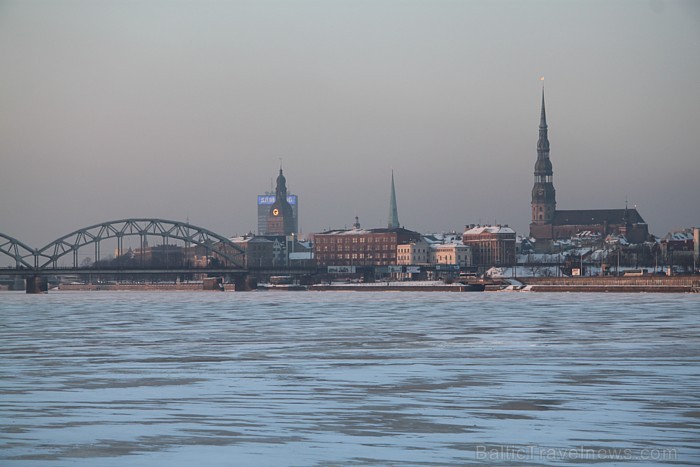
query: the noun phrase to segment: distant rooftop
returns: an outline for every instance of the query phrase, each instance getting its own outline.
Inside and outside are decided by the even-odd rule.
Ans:
[[[681,231],[679,232],[669,232],[664,238],[664,240],[677,241],[693,241],[693,231]]]
[[[554,216],[553,225],[596,225],[605,223],[612,224],[624,224],[626,221],[632,224],[645,224],[644,220],[635,208],[628,209],[612,209],[590,210],[556,210]]]
[[[375,229],[341,229],[325,231],[320,233],[320,235],[355,235],[376,234],[396,232],[397,233],[403,233],[416,234],[418,233],[402,228],[391,229],[387,228],[377,228]]]
[[[229,238],[230,241],[234,243],[260,242],[271,242],[271,241],[265,238],[260,236],[250,235],[245,235],[243,236],[233,237]]]
[[[469,225],[463,235],[478,235],[483,233],[504,234],[515,234],[515,231],[507,225]]]

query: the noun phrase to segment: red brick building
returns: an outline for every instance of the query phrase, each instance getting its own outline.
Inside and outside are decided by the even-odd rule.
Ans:
[[[397,264],[397,245],[420,240],[420,234],[403,228],[390,229],[386,228],[374,229],[363,229],[358,228],[350,230],[333,230],[313,235],[313,248],[315,261],[318,266],[380,266]]]
[[[472,225],[467,228],[463,235],[463,243],[471,247],[474,265],[484,269],[494,266],[511,266],[515,264],[515,254],[516,250],[515,245],[516,235],[515,231],[507,226],[486,226]]]

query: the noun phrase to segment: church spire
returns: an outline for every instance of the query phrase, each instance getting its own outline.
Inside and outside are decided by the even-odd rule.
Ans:
[[[400,227],[398,216],[397,203],[396,199],[394,179],[393,171],[392,169],[391,184],[390,205],[390,209],[388,223],[388,229],[396,229]]]
[[[540,120],[539,131],[539,138],[537,146],[538,152],[538,158],[549,158],[549,152],[548,129],[546,119],[545,101],[544,88],[543,84],[542,91],[541,114]]]
[[[531,225],[552,224],[556,207],[556,199],[555,190],[553,184],[553,171],[552,164],[549,158],[550,147],[548,137],[544,93],[544,85],[542,91],[541,112],[539,128],[539,138],[537,142],[537,159],[535,164],[534,177],[534,183],[532,191],[532,221]],[[531,236],[533,231],[531,228]]]
[[[542,97],[541,110],[540,129],[546,129],[547,127],[546,118],[545,103],[544,88],[544,84],[542,87]]]

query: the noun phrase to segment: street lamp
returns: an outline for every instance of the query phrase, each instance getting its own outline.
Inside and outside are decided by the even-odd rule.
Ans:
[[[293,231],[291,234],[291,248],[290,248],[288,243],[287,254],[287,266],[289,269],[291,262],[291,261],[290,257],[293,252],[294,254],[294,248],[295,234]],[[287,240],[290,238],[286,236]]]
[[[658,273],[658,248],[656,248],[654,249],[655,253],[655,265],[654,272],[655,274]]]
[[[295,233],[293,231],[291,235],[292,239],[291,250],[291,254],[295,253],[294,252],[295,237]]]

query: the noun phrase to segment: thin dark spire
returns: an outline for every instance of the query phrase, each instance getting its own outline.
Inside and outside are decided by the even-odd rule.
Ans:
[[[546,119],[545,100],[544,85],[543,83],[542,88],[541,115],[539,129],[539,137],[537,146],[538,150],[538,159],[543,158],[548,158],[549,149],[548,132]]]
[[[544,84],[543,83],[542,90],[542,94],[541,113],[540,128],[546,129],[547,127],[546,119],[545,102]]]
[[[393,171],[392,169],[391,182],[390,205],[390,209],[388,223],[388,229],[396,229],[400,227],[398,216],[397,204],[396,199],[394,179]]]

